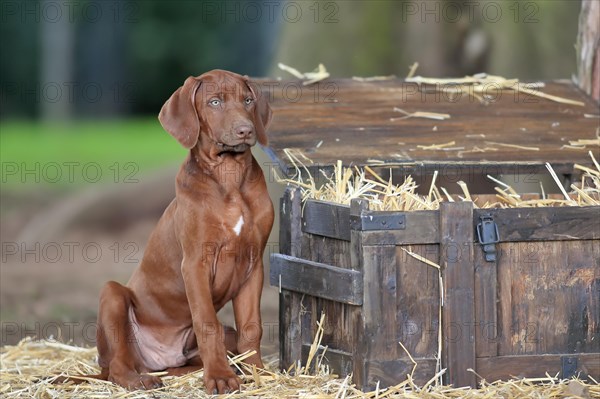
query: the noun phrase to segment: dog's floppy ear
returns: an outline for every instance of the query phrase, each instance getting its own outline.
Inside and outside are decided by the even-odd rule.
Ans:
[[[266,146],[268,145],[268,138],[266,132],[271,121],[272,117],[272,111],[268,99],[268,95],[262,92],[258,84],[251,81],[247,81],[247,84],[255,99],[254,116],[254,122],[258,141],[261,145]]]
[[[195,102],[196,93],[202,81],[194,77],[190,76],[185,81],[183,85],[175,91],[162,107],[158,117],[160,122],[164,129],[174,137],[184,147],[189,149],[195,146],[198,140],[200,129],[200,123],[199,116],[196,109]]]

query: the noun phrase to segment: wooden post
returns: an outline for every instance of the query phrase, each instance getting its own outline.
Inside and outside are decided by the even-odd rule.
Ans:
[[[447,370],[448,382],[456,387],[468,386],[476,387],[476,375],[466,370],[476,368],[474,280],[473,243],[474,239],[473,224],[473,204],[469,202],[445,203],[440,204],[440,256],[444,286],[444,303],[442,315],[443,347],[442,363]]]
[[[366,347],[365,366],[365,373],[363,381],[363,389],[373,389],[379,380],[383,386],[398,384],[407,374],[403,374],[405,363],[398,361],[399,355],[397,311],[397,286],[396,275],[397,271],[396,250],[395,245],[375,245],[373,246],[363,246],[363,304],[362,308],[363,322],[363,343]]]
[[[600,2],[597,0],[582,0],[582,5],[579,20],[579,30],[576,44],[577,54],[577,83],[581,89],[598,101],[600,101]]]
[[[365,331],[364,322],[360,321],[356,332],[357,336],[356,342],[361,344],[356,346],[353,352],[353,368],[354,382],[359,389],[366,387],[368,371],[367,372],[368,350],[367,345],[364,345],[365,339]],[[363,271],[364,267],[362,231],[351,229],[350,233],[351,243],[351,269]],[[362,212],[368,210],[368,201],[355,199],[351,202],[350,213],[350,217],[360,216]],[[361,308],[361,314],[364,314],[364,310]]]
[[[300,314],[301,308],[299,294],[286,290],[282,290],[280,294],[279,309],[280,368],[286,369],[292,364],[301,358],[301,354],[302,348]],[[279,245],[280,253],[292,256],[300,256],[301,216],[301,197],[300,190],[296,188],[288,188],[280,202],[280,232]]]

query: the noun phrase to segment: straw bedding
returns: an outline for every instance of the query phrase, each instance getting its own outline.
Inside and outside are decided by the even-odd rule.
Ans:
[[[590,150],[589,155],[594,166],[592,168],[576,164],[575,168],[582,171],[581,181],[570,185],[571,192],[567,192],[550,164],[546,162],[546,167],[561,193],[558,198],[554,195],[546,195],[543,185],[540,187],[541,193],[540,198],[519,194],[509,185],[489,175],[487,177],[497,184],[495,198],[490,202],[490,195],[472,196],[466,183],[462,181],[457,182],[464,195],[450,195],[446,189],[436,186],[437,170],[434,175],[426,196],[416,193],[418,186],[410,175],[400,184],[394,184],[391,179],[387,181],[380,177],[370,166],[358,167],[344,167],[342,161],[338,161],[331,176],[323,173],[325,183],[320,185],[307,166],[313,162],[299,150],[287,148],[284,152],[297,171],[292,178],[278,178],[280,183],[297,186],[301,189],[302,200],[313,199],[347,205],[354,199],[368,199],[371,210],[388,211],[414,211],[439,209],[440,202],[473,201],[476,208],[501,208],[561,206],[600,206],[600,165]]]
[[[273,358],[267,359],[266,369],[260,373],[244,366],[242,356],[231,359],[231,363],[240,370],[244,383],[241,392],[221,396],[231,398],[316,398],[328,399],[341,398],[551,398],[580,397],[587,398],[600,397],[600,385],[595,381],[585,382],[579,379],[565,380],[550,376],[533,379],[518,379],[502,382],[482,382],[479,389],[457,388],[435,384],[434,380],[422,387],[415,385],[410,377],[395,386],[366,393],[357,390],[352,384],[351,377],[339,378],[330,373],[320,358],[312,357],[314,368],[297,367],[285,372],[277,371],[277,360]],[[95,348],[84,348],[63,344],[53,341],[38,341],[27,338],[15,346],[6,346],[0,352],[0,395],[4,398],[119,398],[127,399],[142,398],[208,398],[202,383],[202,371],[180,377],[163,377],[165,387],[151,391],[128,391],[109,382],[94,380],[80,384],[53,384],[50,376],[98,372],[96,361],[97,352]]]

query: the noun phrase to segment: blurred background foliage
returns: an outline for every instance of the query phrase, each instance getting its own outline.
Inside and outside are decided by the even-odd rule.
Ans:
[[[25,0],[4,2],[2,6],[1,45],[3,54],[0,66],[3,93],[1,113],[3,118],[16,116],[56,118],[60,116],[72,117],[85,116],[126,116],[132,114],[156,114],[162,104],[187,76],[200,74],[205,71],[216,68],[227,69],[255,76],[264,74],[270,65],[277,40],[279,23],[250,19],[241,14],[241,1],[231,2],[228,9],[235,13],[227,15],[221,14],[221,2],[181,1],[56,1]],[[61,89],[63,98],[73,94],[66,113],[55,114],[59,106],[44,108],[44,102],[54,102],[56,84]],[[102,91],[101,95],[96,94],[96,87]]]
[[[285,26],[276,57],[304,68],[312,68],[316,61],[325,63],[332,71],[334,76],[360,75],[364,76],[393,74],[404,76],[409,65],[416,61],[420,63],[419,73],[425,76],[459,76],[481,72],[516,77],[526,80],[568,78],[575,70],[575,41],[580,2],[555,0],[525,1],[506,0],[460,1],[449,0],[437,1],[396,1],[375,0],[371,1],[342,1],[335,3],[339,8],[339,23],[311,26],[308,20],[300,26]]]
[[[459,76],[483,71],[527,80],[567,78],[575,71],[575,42],[580,0],[534,0],[428,1],[397,0],[333,1],[163,1],[22,0],[2,2],[0,75],[2,90],[1,117],[64,119],[83,117],[116,117],[134,115],[155,115],[165,100],[187,77],[215,68],[227,69],[254,76],[283,76],[274,66],[281,61],[304,71],[312,70],[321,61],[335,77],[390,75],[405,76],[409,64],[420,62],[419,74],[434,76]],[[62,100],[53,101],[60,88]]]
[[[145,137],[144,144],[131,157],[143,170],[181,159],[183,150],[162,131],[155,118],[163,103],[185,79],[216,67],[254,76],[290,77],[275,66],[279,61],[308,72],[323,62],[333,77],[388,75],[405,76],[412,62],[420,62],[418,73],[427,76],[459,76],[482,72],[530,80],[569,78],[575,71],[575,44],[580,0],[418,0],[347,0],[343,1],[289,0],[276,1],[214,0],[131,1],[127,0],[5,0],[0,7],[0,154],[3,162],[73,159],[119,158],[115,150],[130,148],[133,137]],[[17,175],[3,176],[4,188],[30,187],[31,181]],[[69,184],[51,184],[47,186],[64,190]]]

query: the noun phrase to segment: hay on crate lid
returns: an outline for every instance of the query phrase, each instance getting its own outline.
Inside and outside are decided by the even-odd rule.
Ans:
[[[385,180],[368,165],[363,168],[344,167],[342,161],[338,159],[331,177],[322,171],[326,183],[319,185],[304,162],[313,163],[301,150],[284,149],[285,153],[296,170],[294,177],[282,179],[276,174],[278,182],[300,186],[303,200],[312,199],[348,205],[354,199],[365,199],[369,201],[371,210],[388,211],[438,210],[440,202],[473,201],[476,208],[486,208],[566,206],[600,206],[600,165],[590,150],[589,154],[595,169],[576,164],[575,168],[584,172],[581,183],[571,185],[572,193],[567,193],[550,164],[546,165],[548,171],[561,191],[563,198],[548,198],[543,191],[540,199],[524,198],[509,185],[489,175],[487,177],[501,187],[494,188],[497,193],[495,202],[483,202],[478,199],[485,196],[471,195],[465,182],[457,182],[463,192],[463,196],[453,196],[443,187],[438,188],[436,184],[437,170],[433,175],[432,182],[427,195],[417,194],[417,183],[409,175],[402,184],[394,184],[391,179]],[[435,146],[438,148],[454,144],[451,142]],[[384,164],[378,166],[388,166]]]

